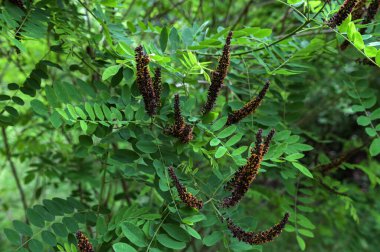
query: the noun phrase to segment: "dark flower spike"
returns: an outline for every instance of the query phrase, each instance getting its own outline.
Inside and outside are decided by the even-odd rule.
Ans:
[[[22,0],[10,0],[10,2],[20,8],[20,9],[25,10],[25,8]]]
[[[268,230],[256,233],[244,231],[243,229],[233,223],[231,219],[227,219],[227,226],[230,231],[231,231],[232,235],[240,241],[247,243],[251,245],[258,245],[270,242],[274,240],[277,236],[279,236],[287,223],[289,218],[289,213],[286,213],[281,221],[277,224],[268,229]]]
[[[174,104],[174,125],[171,126],[165,130],[165,134],[171,135],[181,140],[182,143],[186,143],[190,142],[193,138],[192,130],[193,132],[193,130],[191,126],[186,124],[181,114],[179,98],[178,94],[175,95]]]
[[[187,206],[195,208],[200,209],[203,207],[203,201],[201,200],[199,200],[194,196],[190,193],[186,191],[188,190],[179,182],[178,178],[175,173],[174,169],[171,165],[168,169],[169,174],[178,192],[180,198]]]
[[[92,245],[89,241],[87,237],[80,231],[77,231],[76,233],[76,237],[78,241],[78,246],[79,252],[94,252],[94,250]]]
[[[243,197],[248,190],[251,184],[256,177],[260,168],[263,158],[267,151],[268,151],[270,142],[274,134],[274,129],[269,133],[264,143],[262,143],[262,132],[263,131],[259,130],[256,136],[256,146],[252,149],[251,154],[247,161],[246,165],[239,168],[235,173],[232,179],[228,181],[225,187],[226,190],[231,191],[231,196],[224,198],[221,204],[222,207],[232,207],[236,205]]]
[[[211,81],[210,88],[209,86],[207,100],[204,106],[203,105],[202,114],[206,114],[211,111],[211,110],[214,106],[218,95],[221,88],[222,88],[224,80],[227,75],[228,68],[230,64],[230,47],[232,35],[232,31],[230,31],[226,39],[226,41],[224,46],[222,55],[220,59],[216,70],[212,72]]]
[[[264,155],[268,152],[270,143],[275,133],[275,129],[272,129],[268,134],[264,143],[263,151],[263,155]]]
[[[230,114],[229,113],[226,125],[229,125],[237,123],[244,118],[255,111],[260,105],[266,93],[269,88],[270,83],[271,82],[267,81],[262,89],[256,97],[249,102],[244,105],[241,109],[234,111]]]
[[[155,115],[157,107],[157,101],[153,84],[149,71],[148,66],[150,60],[148,56],[144,53],[141,45],[135,49],[135,54],[137,73],[137,82],[138,88],[143,97],[144,102],[145,106],[146,112],[151,116]]]
[[[153,84],[156,100],[157,106],[160,106],[161,104],[161,93],[162,89],[161,76],[161,68],[157,67],[155,70],[155,76],[154,74]]]
[[[345,0],[336,14],[327,21],[326,24],[331,28],[335,28],[335,27],[340,25],[349,15],[353,10],[358,0]]]
[[[353,10],[351,14],[352,14],[352,20],[356,20],[361,18],[363,15],[366,9],[365,3],[366,5],[367,0],[358,0],[358,1]]]
[[[372,0],[367,10],[367,14],[364,20],[363,19],[363,24],[369,24],[375,17],[377,13],[380,6],[380,0]]]

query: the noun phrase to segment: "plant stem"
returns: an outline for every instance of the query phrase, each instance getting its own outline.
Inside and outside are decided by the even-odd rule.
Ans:
[[[4,141],[6,156],[7,159],[11,168],[12,173],[15,180],[20,196],[25,214],[25,218],[26,216],[27,204],[25,194],[21,185],[14,162],[13,162],[11,153],[10,149],[7,135],[5,127],[2,127],[2,136],[4,140]]]

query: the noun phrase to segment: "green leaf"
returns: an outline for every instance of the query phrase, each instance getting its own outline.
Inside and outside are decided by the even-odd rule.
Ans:
[[[210,146],[214,147],[215,146],[216,146],[220,143],[222,142],[217,138],[213,138],[210,142]]]
[[[64,225],[61,223],[54,223],[53,225],[52,223],[52,228],[55,234],[57,234],[59,236],[63,237],[67,237],[68,233],[67,229],[66,229],[65,225]]]
[[[59,114],[57,111],[53,111],[52,115],[49,118],[49,120],[53,126],[53,127],[58,128],[63,124],[61,123],[63,123]]]
[[[69,104],[67,104],[67,108],[71,116],[74,120],[76,120],[78,116],[75,109],[73,105]]]
[[[87,113],[92,121],[95,121],[96,117],[95,116],[94,111],[92,107],[89,103],[85,103],[85,109]]]
[[[369,46],[368,46],[364,48],[364,52],[368,57],[373,58],[371,57],[376,57],[378,51],[375,47]]]
[[[153,141],[149,139],[149,136],[143,137],[145,136],[141,137],[139,141],[136,143],[136,147],[140,150],[145,153],[155,153],[157,150],[157,145],[152,142]]]
[[[162,28],[160,35],[160,40],[159,38],[160,45],[162,52],[165,52],[167,46],[168,40],[168,30],[166,26]]]
[[[15,231],[12,229],[6,228],[5,227],[4,232],[7,238],[12,244],[17,245],[21,244],[21,236]]]
[[[17,96],[13,96],[12,99],[12,101],[19,105],[21,105],[21,106],[25,104],[24,100]]]
[[[186,247],[186,243],[182,242],[179,242],[174,240],[167,235],[165,234],[160,234],[158,235],[157,236],[157,241],[163,245],[165,247],[176,250],[180,250],[185,248]]]
[[[229,146],[228,147],[233,145],[239,142],[243,136],[243,134],[237,134],[233,136],[226,142],[225,146]]]
[[[105,234],[107,231],[107,224],[105,220],[104,216],[100,215],[97,219],[96,226],[97,233],[101,235]]]
[[[365,108],[361,105],[353,105],[352,108],[353,112],[364,112],[365,110]]]
[[[366,127],[368,128],[365,128],[365,132],[371,137],[375,137],[377,133],[376,134],[376,130],[370,127]]]
[[[252,35],[257,38],[264,38],[270,36],[272,34],[272,30],[270,29],[260,29],[258,30],[253,32]]]
[[[40,241],[35,239],[30,239],[28,243],[28,247],[31,252],[39,252],[43,251],[43,245]]]
[[[77,221],[72,217],[64,217],[62,220],[62,222],[66,227],[69,231],[69,232],[74,233],[79,230],[79,227]]]
[[[218,231],[214,231],[214,232],[204,238],[202,242],[203,242],[203,244],[209,247],[213,246],[214,245],[220,240],[221,240],[223,236],[222,232]]]
[[[380,108],[378,108],[372,112],[369,117],[370,117],[371,121],[372,120],[380,119]]]
[[[105,69],[102,75],[102,79],[103,81],[106,80],[112,76],[113,76],[118,72],[121,67],[121,65],[114,65],[116,66],[111,66]]]
[[[185,225],[181,225],[182,228],[186,231],[187,231],[188,234],[197,239],[201,239],[201,236],[200,235],[196,230],[189,226]]]
[[[361,32],[356,31],[354,34],[354,45],[359,49],[364,49],[365,45],[361,34],[359,33]]]
[[[349,22],[348,26],[347,35],[350,41],[354,41],[354,35],[356,31],[356,28],[354,23],[353,22]]]
[[[43,218],[38,212],[33,209],[27,209],[27,216],[30,223],[35,226],[40,227],[44,227],[45,223]]]
[[[215,154],[215,158],[217,159],[223,157],[227,151],[227,148],[223,146],[220,146],[217,150]]]
[[[375,60],[375,61],[378,66],[380,66],[380,51],[379,49],[376,55]]]
[[[301,164],[297,162],[294,162],[292,163],[295,168],[296,168],[302,173],[306,176],[312,178],[313,178],[313,176],[309,170],[304,166]]]
[[[217,137],[223,139],[221,138],[225,138],[231,135],[236,131],[237,127],[234,125],[232,125],[228,127],[221,131],[217,136]]]
[[[313,238],[314,236],[313,232],[309,231],[311,230],[303,229],[298,229],[297,231],[301,234],[305,236]]]
[[[94,106],[94,110],[97,118],[102,121],[104,120],[104,115],[102,110],[99,104],[95,103]]]
[[[44,230],[43,232],[42,230],[41,236],[42,240],[47,243],[47,244],[51,246],[55,246],[57,243],[56,237],[55,236],[52,232]]]
[[[102,108],[105,116],[108,121],[112,121],[112,114],[110,109],[104,104],[102,104]]]
[[[4,107],[5,111],[6,111],[12,116],[16,118],[19,117],[19,113],[18,112],[14,107],[9,106],[6,106]]]
[[[11,90],[18,90],[20,88],[18,84],[14,83],[10,83],[9,85],[8,83],[8,89]]]
[[[137,252],[137,250],[131,246],[125,243],[118,242],[118,243],[113,244],[112,247],[115,252]]]
[[[300,153],[295,153],[290,155],[284,158],[287,159],[285,160],[292,162],[301,158],[304,157],[304,154]]]
[[[21,234],[27,236],[32,236],[33,234],[33,232],[31,228],[26,224],[25,223],[18,220],[14,220],[13,222],[13,226],[17,232],[18,231]]]
[[[227,116],[223,117],[214,122],[215,123],[211,126],[211,130],[213,131],[217,131],[221,129],[226,123],[227,121],[227,117],[225,117]]]
[[[366,126],[370,124],[371,123],[371,119],[369,117],[365,116],[359,116],[357,119],[357,123],[361,126]]]
[[[195,216],[190,216],[182,219],[182,222],[189,225],[193,225],[193,224],[204,220],[207,218],[203,215],[193,215]]]
[[[11,99],[12,98],[8,95],[0,95],[0,101],[6,101]]]
[[[371,156],[378,156],[376,155],[380,154],[380,139],[378,138],[377,138],[373,140],[370,146],[369,151]]]
[[[79,121],[80,128],[82,129],[84,133],[86,133],[88,128],[88,126],[86,122],[84,121]]]
[[[182,229],[177,223],[165,223],[167,224],[163,224],[162,227],[168,235],[177,240],[180,241],[186,242],[190,241],[190,237],[187,232]]]
[[[84,120],[88,119],[87,118],[86,114],[84,112],[81,108],[76,106],[75,109],[77,116],[78,114],[80,118]]]
[[[49,111],[46,105],[45,105],[39,100],[35,99],[30,102],[31,107],[36,114],[43,116],[48,116],[49,112]]]
[[[179,48],[180,44],[180,37],[179,37],[177,29],[173,27],[170,32],[169,35],[170,46],[171,50],[175,51],[176,50]]]
[[[139,247],[145,247],[147,246],[147,242],[141,229],[136,226],[133,224],[131,223],[125,222],[121,224],[122,231],[124,235],[128,240],[134,244]]]
[[[298,244],[301,250],[304,251],[306,247],[305,241],[299,236],[297,234],[296,239]]]
[[[311,229],[315,229],[315,225],[307,218],[303,215],[299,214],[297,214],[297,224],[298,224],[306,228]]]

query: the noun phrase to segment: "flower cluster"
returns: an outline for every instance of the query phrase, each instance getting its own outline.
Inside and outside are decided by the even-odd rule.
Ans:
[[[336,14],[328,20],[326,24],[330,27],[333,28],[340,25],[349,15],[353,10],[357,2],[357,0],[345,0],[344,2]]]
[[[256,139],[255,148],[251,149],[251,154],[247,161],[246,165],[242,166],[236,171],[232,179],[228,181],[225,187],[226,190],[231,191],[231,196],[224,198],[221,205],[224,207],[231,207],[236,205],[242,198],[248,190],[251,184],[256,177],[260,168],[264,155],[268,152],[270,143],[275,131],[271,130],[263,144],[262,135],[262,131],[263,130],[259,129],[256,135]]]
[[[147,113],[151,116],[155,115],[158,105],[157,95],[149,72],[148,65],[150,61],[148,55],[144,54],[142,46],[140,44],[135,50],[135,56],[137,72],[137,82],[138,88],[143,97],[144,102]],[[162,78],[155,78],[160,80]]]
[[[212,72],[211,81],[211,82],[210,86],[208,90],[208,94],[206,103],[203,107],[203,111],[202,109],[203,114],[208,114],[206,113],[210,112],[214,105],[217,98],[219,92],[223,85],[224,80],[227,75],[228,68],[230,64],[230,43],[231,45],[232,32],[230,31],[226,39],[222,55],[220,59],[216,70]]]
[[[89,241],[87,237],[80,231],[77,231],[76,236],[76,237],[78,241],[78,246],[79,252],[94,252],[93,246],[92,245]]]
[[[158,108],[160,105],[161,107],[161,93],[162,89],[161,76],[161,68],[157,67],[155,70],[155,74],[153,80],[153,86],[156,98]]]
[[[237,123],[244,118],[255,111],[258,108],[262,101],[269,87],[270,83],[271,82],[267,81],[262,89],[256,97],[244,105],[241,109],[234,111],[230,114],[229,113],[226,125],[229,125]]]
[[[203,207],[203,202],[202,200],[198,200],[195,196],[194,197],[191,193],[187,192],[187,190],[179,181],[174,171],[174,169],[171,165],[168,169],[169,174],[178,192],[179,196],[181,199],[187,206],[195,208],[200,209]]]
[[[179,98],[178,94],[175,95],[174,104],[174,124],[166,129],[165,128],[165,133],[169,135],[171,135],[181,140],[182,143],[186,143],[190,142],[193,138],[192,129],[191,125],[186,124],[181,114]]]
[[[242,241],[252,245],[257,245],[262,244],[273,241],[282,231],[287,223],[289,218],[289,214],[287,213],[286,213],[281,221],[277,224],[273,226],[269,229],[265,231],[259,232],[257,233],[244,231],[243,229],[233,223],[231,219],[227,219],[227,226],[230,231],[231,231],[232,235],[240,241]]]

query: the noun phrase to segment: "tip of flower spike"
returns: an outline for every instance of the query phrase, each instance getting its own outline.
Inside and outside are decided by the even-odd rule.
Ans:
[[[230,44],[233,34],[232,30],[231,32],[230,30],[226,39],[226,44],[230,45]]]

